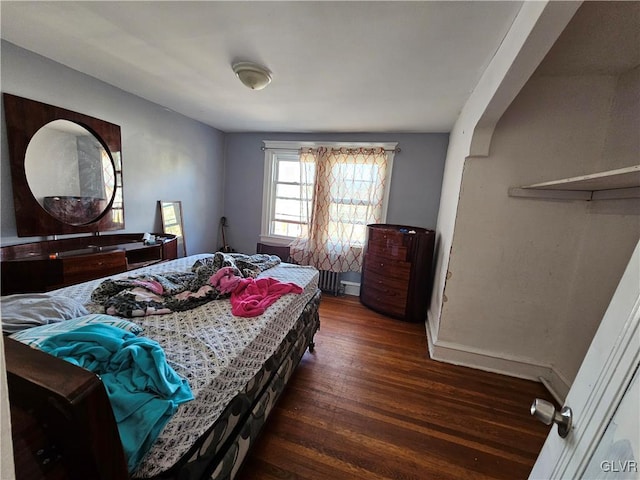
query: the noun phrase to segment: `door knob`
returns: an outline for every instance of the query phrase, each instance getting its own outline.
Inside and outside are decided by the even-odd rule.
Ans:
[[[572,425],[572,412],[570,407],[565,406],[558,412],[553,404],[545,400],[535,398],[530,409],[532,415],[538,419],[546,425],[550,425],[555,422],[558,426],[558,434],[563,438],[567,437]]]

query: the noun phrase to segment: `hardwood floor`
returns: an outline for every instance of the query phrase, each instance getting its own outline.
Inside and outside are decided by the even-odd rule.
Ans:
[[[377,314],[362,306],[356,297],[332,297],[326,294],[320,305],[321,329],[316,336],[316,348],[313,354],[307,352],[279,401],[239,475],[238,480],[275,479],[518,479],[527,477],[550,428],[533,419],[528,410],[534,397],[553,399],[541,384],[433,361],[428,356],[424,325],[407,323]]]

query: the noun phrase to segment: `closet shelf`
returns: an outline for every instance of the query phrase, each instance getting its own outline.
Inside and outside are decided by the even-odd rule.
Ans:
[[[516,197],[575,200],[583,200],[587,201],[598,200],[632,198],[640,198],[640,165],[612,170],[529,185],[509,188],[509,196]]]

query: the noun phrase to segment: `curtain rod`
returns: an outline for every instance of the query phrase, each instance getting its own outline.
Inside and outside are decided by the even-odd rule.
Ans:
[[[273,147],[265,147],[264,145],[260,147],[261,151],[272,150],[300,150],[300,148]],[[400,153],[401,151],[400,147],[396,147],[395,149],[382,149],[385,151]],[[345,147],[341,147],[350,150],[361,148],[368,149],[377,148],[375,147],[357,147],[353,148]],[[339,148],[330,147],[333,149],[339,150]],[[314,148],[312,147],[300,147],[303,148]]]

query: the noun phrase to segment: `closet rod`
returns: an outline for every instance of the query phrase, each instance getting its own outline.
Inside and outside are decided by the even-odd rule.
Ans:
[[[272,150],[298,150],[301,148],[297,148],[275,147],[268,147],[262,146],[260,147],[261,151]],[[396,149],[384,149],[384,151],[399,153],[401,152],[401,148],[399,147],[394,148]],[[351,150],[361,148],[367,149],[376,148],[374,147],[354,147],[356,148],[342,147],[348,149],[346,150]],[[304,148],[313,148],[311,147],[301,147]]]

